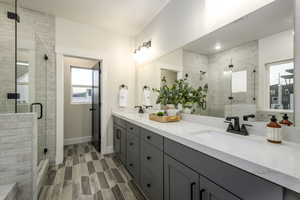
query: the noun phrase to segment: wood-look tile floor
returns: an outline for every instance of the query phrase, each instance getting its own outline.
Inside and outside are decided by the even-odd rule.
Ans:
[[[108,156],[104,156],[98,153],[90,143],[66,146],[64,150],[64,163],[58,166],[49,168],[47,184],[42,189],[39,196],[39,200],[146,200],[132,181],[131,177],[124,167],[113,155]]]

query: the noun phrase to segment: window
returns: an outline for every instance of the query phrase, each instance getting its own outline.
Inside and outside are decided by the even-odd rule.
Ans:
[[[290,61],[285,61],[269,64],[267,66],[269,73],[269,85],[270,109],[291,110],[293,110],[294,106],[293,99],[294,101],[294,64],[293,60],[288,60]]]
[[[92,102],[92,75],[93,71],[92,69],[75,67],[71,67],[71,87],[72,91],[71,98],[71,103],[80,104],[91,104]]]

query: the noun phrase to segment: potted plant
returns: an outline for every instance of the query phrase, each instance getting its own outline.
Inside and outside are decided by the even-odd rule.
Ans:
[[[178,80],[170,87],[167,86],[165,77],[163,77],[162,81],[162,85],[160,89],[153,89],[154,91],[158,93],[157,104],[161,104],[163,109],[177,108],[180,103],[181,105],[184,113],[188,113],[188,114],[192,113],[194,105],[201,107],[199,108],[205,110],[206,108],[206,100],[208,88],[208,87],[207,83],[203,88],[201,87],[194,89],[187,81],[187,76],[183,79]]]

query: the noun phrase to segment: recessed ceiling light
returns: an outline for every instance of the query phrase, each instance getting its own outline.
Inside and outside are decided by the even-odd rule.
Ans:
[[[216,43],[215,50],[219,50],[223,47],[220,46],[222,45],[218,43],[217,45]]]

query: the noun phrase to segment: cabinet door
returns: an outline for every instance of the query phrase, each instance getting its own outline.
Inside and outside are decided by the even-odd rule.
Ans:
[[[199,175],[195,172],[189,168],[183,165],[177,161],[166,155],[165,156],[164,186],[165,190],[164,195],[164,200],[199,200]]]
[[[120,156],[121,162],[125,165],[126,165],[127,157],[127,138],[126,129],[122,128],[119,128],[121,133],[120,135],[121,137],[120,141],[121,145],[120,150]]]
[[[231,193],[225,190],[219,186],[215,184],[209,180],[201,176],[200,177],[200,200],[242,200]]]
[[[120,128],[117,127],[119,126],[114,125],[113,130],[113,136],[114,134],[113,139],[114,150],[115,156],[119,159],[120,159],[121,145],[121,132]]]

